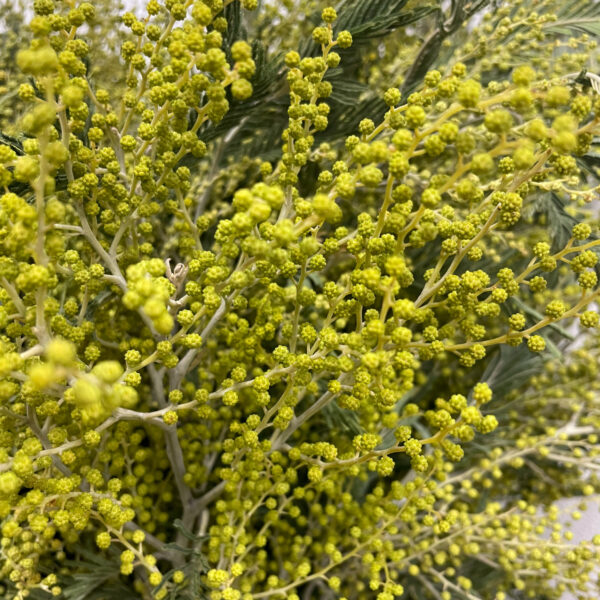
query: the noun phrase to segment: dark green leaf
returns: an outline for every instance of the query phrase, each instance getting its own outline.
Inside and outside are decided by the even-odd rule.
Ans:
[[[357,415],[352,411],[342,408],[334,401],[326,405],[323,410],[323,414],[328,427],[332,429],[337,429],[353,435],[357,435],[363,433],[364,431],[360,425]]]
[[[2,132],[0,132],[0,144],[8,146],[19,156],[24,155],[23,145],[21,141],[17,139]]]
[[[526,346],[512,347],[503,344],[495,353],[483,374],[481,380],[487,383],[494,393],[494,400],[501,400],[507,393],[518,388],[543,368],[543,358],[538,354],[530,352]]]

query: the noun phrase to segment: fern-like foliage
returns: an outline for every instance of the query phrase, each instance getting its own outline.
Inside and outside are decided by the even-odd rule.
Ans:
[[[72,574],[66,578],[61,597],[67,600],[107,600],[117,598],[128,598],[135,597],[135,592],[124,583],[124,579],[119,574],[119,556],[115,549],[108,557],[99,553],[95,550],[83,547],[78,549],[77,556],[63,561],[64,567],[72,567]],[[28,597],[32,600],[48,600],[49,594],[39,589],[34,589]]]
[[[436,9],[428,4],[407,8],[408,0],[376,0],[371,2],[353,0],[341,2],[337,7],[338,17],[335,30],[349,30],[353,36],[353,48],[341,51],[343,68],[331,69],[326,78],[333,86],[333,93],[328,100],[331,110],[330,126],[327,131],[327,141],[338,140],[354,132],[363,114],[382,117],[386,108],[384,103],[365,81],[362,67],[367,49],[399,29],[419,23]],[[256,64],[256,72],[252,81],[254,92],[250,100],[233,104],[232,108],[219,124],[205,126],[199,133],[200,138],[207,142],[218,140],[221,145],[222,167],[229,160],[244,154],[267,160],[274,160],[279,153],[281,134],[287,123],[288,89],[285,83],[283,53],[269,49],[268,41],[254,40],[253,45],[253,58]],[[239,3],[234,3],[226,8],[226,14],[231,16],[233,25],[229,27],[227,35],[228,47],[234,41],[245,37],[244,22],[236,7]],[[309,38],[301,44],[300,55],[310,56],[318,51],[316,44]],[[316,13],[309,18],[319,20]]]

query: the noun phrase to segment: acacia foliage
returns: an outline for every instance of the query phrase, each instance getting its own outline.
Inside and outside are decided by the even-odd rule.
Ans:
[[[576,544],[557,507],[561,498],[593,499],[598,492],[598,224],[594,203],[598,187],[599,76],[594,73],[600,6],[589,2],[451,2],[448,8],[402,0],[343,0],[335,8],[320,2],[150,1],[134,15],[110,0],[101,3],[38,1],[3,7],[0,106],[0,567],[5,597],[86,599],[124,597],[222,600],[452,598],[475,599],[597,597],[598,536]]]

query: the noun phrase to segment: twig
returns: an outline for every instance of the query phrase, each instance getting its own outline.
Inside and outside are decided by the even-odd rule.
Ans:
[[[170,389],[173,390],[178,388],[183,378],[187,372],[191,364],[199,349],[197,348],[191,348],[184,356],[170,373]],[[209,322],[201,333],[200,336],[204,342],[212,330],[226,312],[227,304],[224,299],[221,299],[221,304],[212,317]]]

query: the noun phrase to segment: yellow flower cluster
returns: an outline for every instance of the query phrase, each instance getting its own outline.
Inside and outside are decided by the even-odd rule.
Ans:
[[[126,11],[112,27],[110,3],[35,1],[20,42],[6,32],[0,75],[0,583],[3,598],[92,596],[99,580],[83,593],[87,575],[101,564],[115,570],[105,593],[143,598],[394,600],[398,598],[501,600],[514,597],[558,599],[565,591],[590,600],[599,596],[594,574],[600,537],[576,544],[557,507],[558,499],[581,497],[575,520],[600,491],[600,385],[598,366],[598,221],[591,203],[600,187],[593,146],[600,131],[599,76],[581,69],[596,60],[595,43],[547,0],[502,2],[484,15],[480,27],[449,52],[450,38],[472,14],[456,10],[421,47],[405,24],[420,32],[431,26],[429,8],[372,0],[331,6],[283,1],[258,8],[256,0],[148,0],[142,15]],[[583,342],[572,348],[573,330]],[[98,555],[88,564],[90,543]]]

